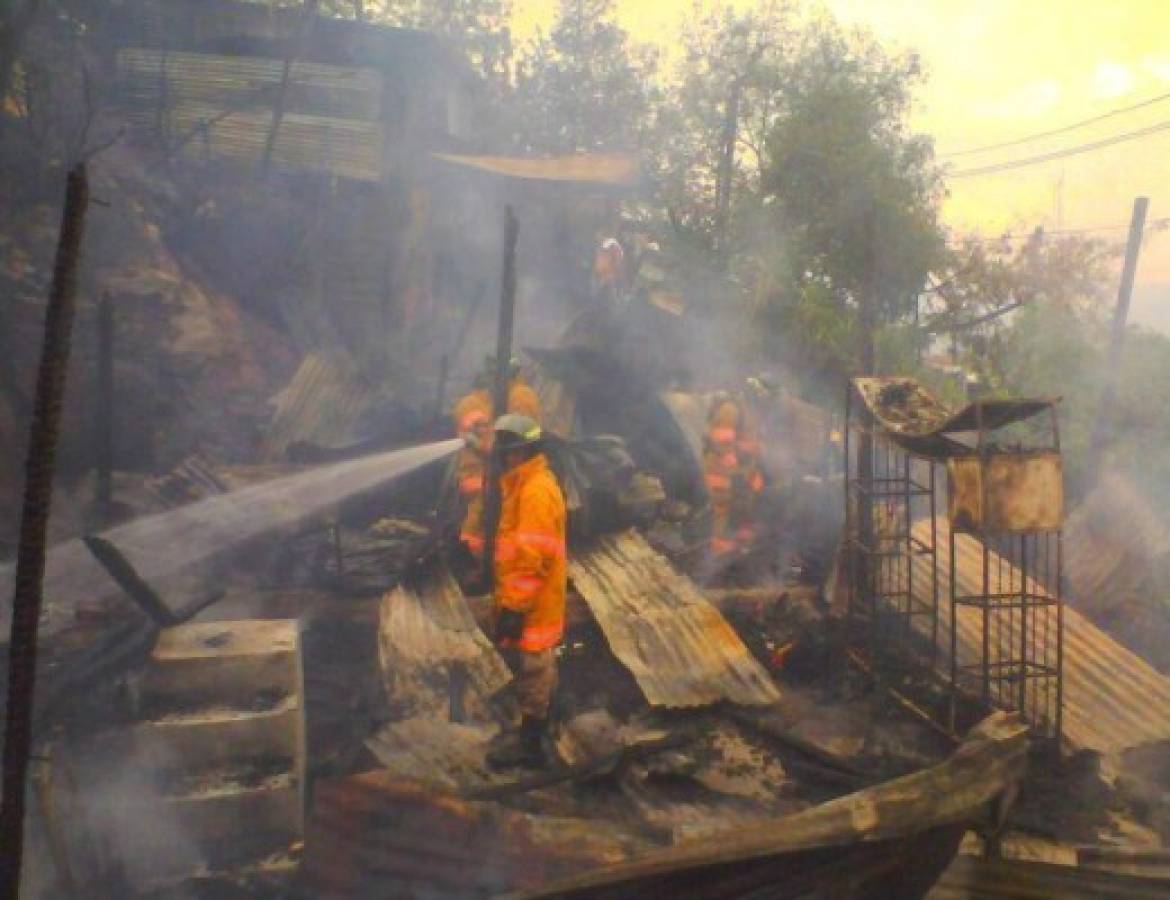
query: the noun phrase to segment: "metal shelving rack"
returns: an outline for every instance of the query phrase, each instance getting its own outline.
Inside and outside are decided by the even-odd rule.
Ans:
[[[873,418],[851,384],[846,395],[844,445],[845,467],[845,552],[848,598],[847,615],[853,633],[865,635],[875,662],[889,649],[909,641],[914,633],[929,637],[932,656],[938,645],[938,608],[937,523],[935,515],[936,467],[928,460],[913,454],[897,444]],[[916,558],[925,557],[929,588],[915,585]],[[928,542],[915,534],[914,521],[928,516],[931,536]]]

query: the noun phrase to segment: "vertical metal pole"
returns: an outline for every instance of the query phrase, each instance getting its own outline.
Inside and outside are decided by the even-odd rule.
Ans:
[[[493,388],[493,412],[498,415],[506,411],[509,382],[509,362],[512,356],[516,283],[515,256],[519,227],[511,205],[505,208],[505,221],[501,284],[501,296],[497,337],[495,382]],[[488,475],[485,487],[485,508],[484,513],[485,533],[484,577],[487,584],[493,585],[496,532],[499,523],[501,498],[499,484],[500,460],[494,449],[488,460]]]
[[[55,456],[66,379],[85,216],[88,200],[88,182],[84,163],[80,163],[68,173],[64,207],[45,322],[25,473],[25,486],[15,578],[9,650],[7,714],[3,762],[3,795],[0,804],[0,900],[15,900],[19,896],[23,850],[26,781],[31,747],[38,635]]]
[[[100,299],[98,309],[97,334],[97,401],[95,405],[95,424],[96,470],[95,505],[98,523],[103,527],[108,526],[112,519],[113,422],[114,406],[113,364],[114,346],[114,328],[113,307],[109,292],[104,292]]]
[[[1105,382],[1103,387],[1090,449],[1088,477],[1092,483],[1098,477],[1101,461],[1111,424],[1114,420],[1113,411],[1116,383],[1123,349],[1129,309],[1149,200],[1145,197],[1137,197],[1134,201],[1122,273],[1112,325],[1108,358],[1104,373]]]

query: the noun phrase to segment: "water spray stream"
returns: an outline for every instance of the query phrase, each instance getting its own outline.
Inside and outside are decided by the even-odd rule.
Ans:
[[[386,485],[429,464],[452,455],[463,444],[456,438],[327,465],[209,498],[178,509],[139,518],[102,533],[102,537],[118,549],[141,577],[162,593],[175,610],[191,598],[181,595],[181,586],[170,592],[162,587],[180,576],[199,574],[198,570],[257,539],[273,532],[294,530],[351,498]],[[46,611],[49,632],[82,600],[94,601],[114,596],[120,591],[80,540],[72,540],[50,550],[45,579],[45,594],[53,608]],[[0,566],[0,592],[11,594],[12,565]],[[0,609],[0,624],[11,614],[9,608]]]

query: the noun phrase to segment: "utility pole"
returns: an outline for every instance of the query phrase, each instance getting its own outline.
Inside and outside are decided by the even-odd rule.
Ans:
[[[48,525],[52,495],[55,456],[66,381],[85,217],[89,196],[85,163],[78,163],[68,174],[63,212],[46,315],[25,471],[25,484],[15,576],[8,664],[8,693],[3,758],[3,795],[0,804],[0,900],[18,900],[21,882],[27,773],[31,750],[39,622],[41,614]]]
[[[1134,201],[1123,266],[1111,331],[1111,336],[1106,365],[1103,376],[1104,381],[1090,449],[1089,465],[1087,470],[1091,485],[1098,479],[1109,430],[1113,421],[1112,412],[1115,400],[1117,375],[1123,352],[1130,303],[1149,202],[1148,197],[1137,197]]]
[[[493,415],[502,415],[507,409],[513,339],[516,282],[515,257],[519,226],[511,205],[505,208],[504,242],[501,283],[501,296],[497,337],[495,381],[493,387]],[[484,571],[485,582],[489,585],[493,583],[496,531],[499,523],[501,498],[499,482],[500,468],[498,454],[493,450],[488,461],[488,477],[485,485],[484,534],[485,538]]]

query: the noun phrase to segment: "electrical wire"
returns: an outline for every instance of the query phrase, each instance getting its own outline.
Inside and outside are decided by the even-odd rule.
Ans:
[[[1029,240],[1037,233],[1033,230],[1025,232],[1009,232],[999,235],[984,235],[959,236],[948,239],[947,244],[960,245],[968,242],[987,243],[993,244],[1006,241]],[[1051,229],[1041,228],[1041,237],[1068,236],[1121,232],[1129,230],[1129,223],[1110,226],[1101,226],[1081,228]],[[1152,233],[1170,227],[1170,216],[1148,221],[1145,226],[1145,237],[1149,237]]]
[[[1153,105],[1170,99],[1170,93],[1165,93],[1133,105],[1116,109],[1048,131],[1032,134],[1004,142],[959,150],[939,154],[940,158],[952,158],[1014,147],[1037,140],[1070,132],[1095,123]]]
[[[959,178],[972,177],[1020,168],[1084,153],[1128,141],[1137,139],[1170,129],[1170,119],[1135,131],[1118,134],[1095,141],[1033,156],[949,173],[948,178]]]

